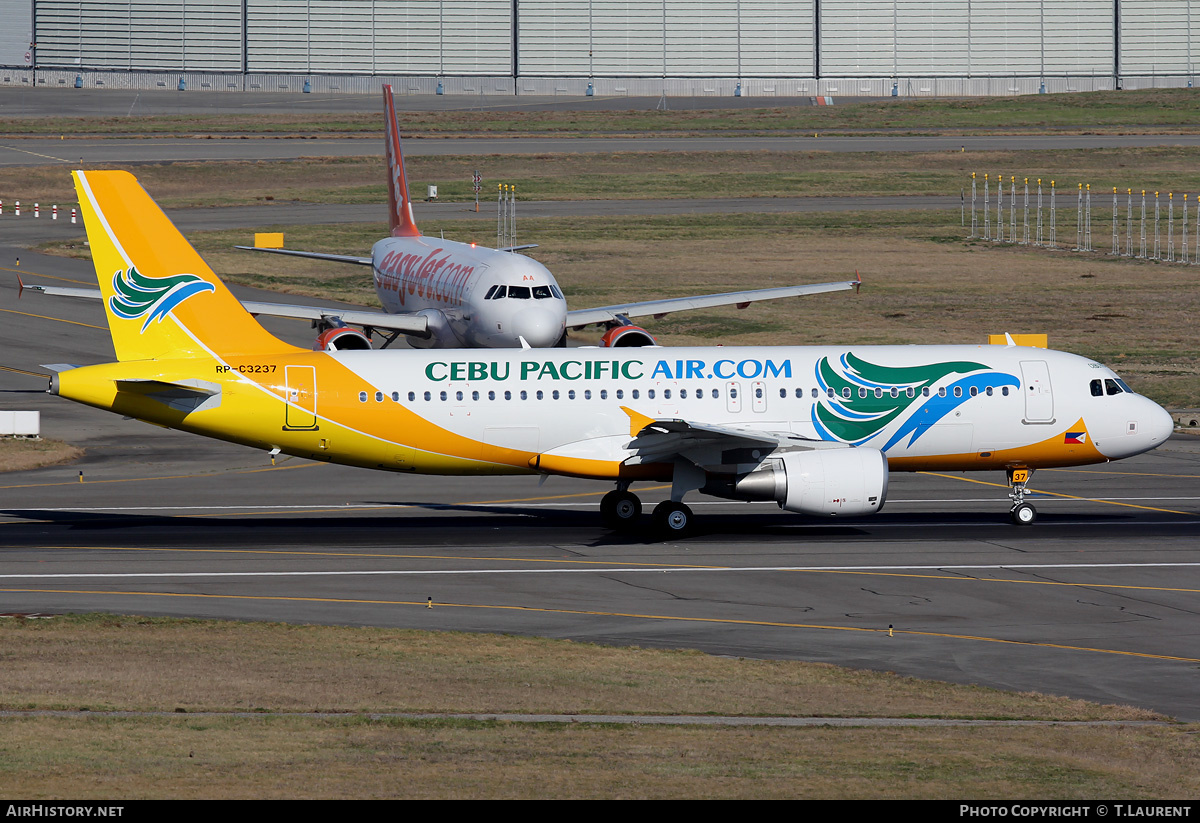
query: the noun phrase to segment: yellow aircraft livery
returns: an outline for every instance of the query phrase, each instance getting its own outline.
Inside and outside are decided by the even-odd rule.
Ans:
[[[669,533],[687,530],[693,517],[682,498],[692,491],[730,499],[775,501],[786,510],[822,517],[876,513],[885,503],[889,470],[1005,470],[1011,486],[1013,522],[1032,523],[1037,513],[1024,498],[1029,474],[1036,468],[1106,462],[1154,449],[1173,431],[1170,416],[1099,363],[1061,352],[1012,346],[898,346],[473,350],[311,351],[288,345],[270,334],[244,309],[130,174],[117,171],[74,172],[118,363],[65,369],[51,378],[51,392],[88,405],[184,431],[305,458],[397,472],[476,475],[561,474],[616,483],[600,506],[609,525],[633,528],[642,510],[628,484],[641,478],[672,482],[671,499],[655,508],[655,525]]]

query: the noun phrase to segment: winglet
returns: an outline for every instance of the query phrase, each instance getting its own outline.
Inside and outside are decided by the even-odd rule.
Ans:
[[[649,417],[622,405],[620,409],[630,417],[630,437],[636,437],[648,426],[655,422],[654,418]]]
[[[416,225],[409,196],[391,85],[386,83],[383,87],[385,119],[385,153],[388,170],[389,215],[390,233],[394,237],[404,237],[421,236]]]
[[[854,288],[857,294],[859,294],[861,289],[862,281],[860,272],[856,268],[856,280],[854,284]]]
[[[1017,345],[1010,333],[1006,332],[1005,333],[1006,346],[1013,347]]]

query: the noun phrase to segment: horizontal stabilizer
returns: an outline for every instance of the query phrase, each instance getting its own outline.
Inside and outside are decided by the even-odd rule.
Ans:
[[[97,300],[102,299],[102,292],[98,289],[80,288],[45,286],[34,285],[27,285],[23,287],[31,291],[36,291],[55,296],[64,296]]]
[[[177,382],[169,382],[152,379],[133,378],[115,380],[118,391],[146,396],[184,413],[188,413],[216,408],[220,405],[220,385],[197,379],[190,379]]]

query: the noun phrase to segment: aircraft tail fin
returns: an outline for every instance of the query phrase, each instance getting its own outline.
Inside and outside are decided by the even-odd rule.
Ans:
[[[272,336],[249,314],[129,172],[120,171],[74,171],[74,179],[116,356],[121,361],[277,353],[296,349]]]
[[[383,89],[386,126],[385,141],[385,153],[388,169],[389,212],[390,234],[394,237],[408,237],[420,235],[413,216],[411,201],[409,195],[392,90],[392,86],[384,84]]]

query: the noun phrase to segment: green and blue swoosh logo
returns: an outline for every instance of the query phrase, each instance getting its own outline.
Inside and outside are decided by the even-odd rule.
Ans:
[[[146,316],[139,333],[143,333],[153,320],[158,322],[184,301],[197,294],[215,291],[215,286],[196,275],[187,273],[158,278],[152,278],[142,274],[133,266],[126,271],[118,270],[113,277],[114,295],[109,298],[109,308],[116,315],[124,319],[135,319]]]
[[[870,363],[848,352],[835,360],[826,357],[817,362],[816,377],[822,395],[813,408],[813,422],[820,438],[862,446],[897,424],[881,450],[886,451],[907,437],[906,446],[912,446],[929,428],[971,397],[971,388],[984,392],[987,387],[1020,386],[1016,376],[994,370],[982,363],[967,361],[950,361],[910,367],[888,367]],[[946,388],[945,396],[938,395],[937,388]],[[860,395],[860,389],[865,389],[865,397]],[[895,388],[897,397],[890,396]]]

